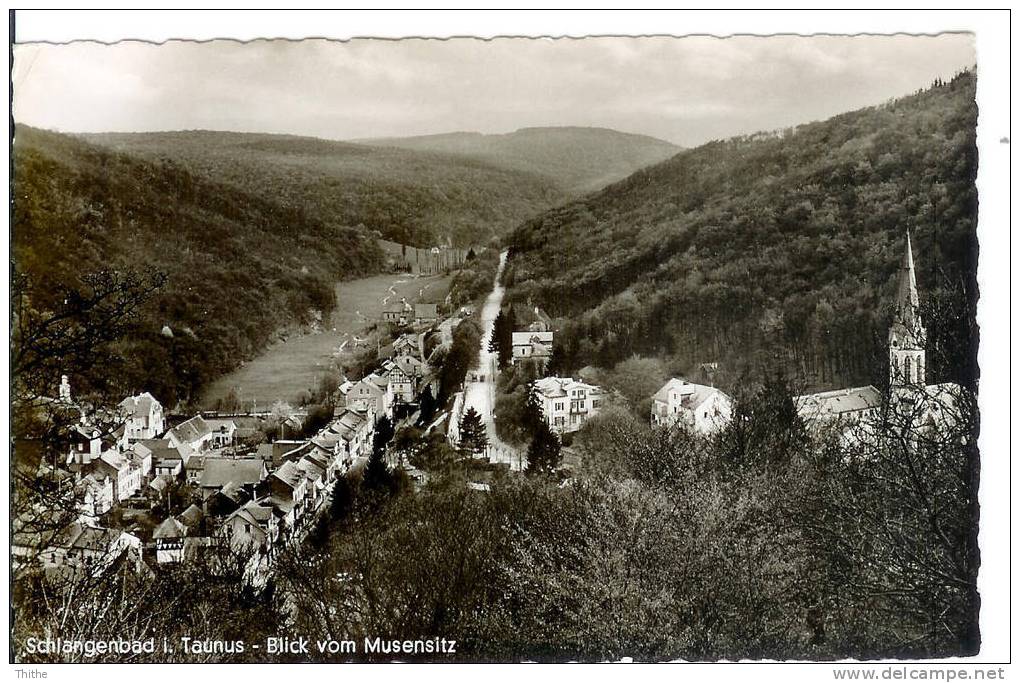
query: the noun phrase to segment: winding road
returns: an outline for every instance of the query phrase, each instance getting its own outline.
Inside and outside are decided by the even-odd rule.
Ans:
[[[496,433],[493,415],[496,389],[497,365],[497,354],[488,350],[495,320],[501,307],[505,289],[499,282],[507,259],[507,251],[500,253],[500,259],[492,291],[484,303],[481,312],[482,335],[477,370],[470,372],[465,384],[464,399],[465,410],[470,405],[483,417],[490,444],[487,454],[491,461],[508,463],[512,470],[519,470],[526,466],[524,454],[500,440]]]

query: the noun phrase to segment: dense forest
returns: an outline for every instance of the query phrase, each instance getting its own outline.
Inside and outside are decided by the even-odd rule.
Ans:
[[[325,224],[362,225],[393,241],[414,246],[430,246],[440,242],[465,247],[482,243],[515,227],[522,221],[566,200],[567,195],[543,177],[463,157],[292,136],[203,131],[86,135],[89,141],[154,161],[171,160],[196,176],[232,186],[250,194],[270,197],[283,206],[301,210]]]
[[[966,72],[908,97],[787,130],[708,143],[636,173],[598,193],[533,218],[508,237],[511,252],[505,276],[510,301],[535,303],[560,318],[557,371],[572,372],[590,364],[608,368],[636,354],[667,359],[674,373],[688,373],[705,363],[719,363],[719,382],[739,377],[749,364],[780,359],[806,388],[882,381],[886,374],[886,339],[897,270],[907,230],[912,232],[919,286],[929,331],[929,379],[972,385],[977,378],[975,313],[977,249],[976,133],[975,73]]]
[[[486,134],[466,132],[399,138],[385,138],[365,140],[367,144],[462,155],[499,166],[544,176],[553,184],[572,194],[591,192],[624,178],[640,168],[659,162],[677,153],[679,148],[670,143],[649,136],[630,134],[605,128],[583,127],[531,127],[504,134]]]
[[[212,182],[169,160],[147,161],[104,149],[64,135],[17,126],[14,150],[14,197],[13,252],[16,291],[22,310],[58,312],[96,287],[94,273],[159,274],[161,284],[142,305],[131,329],[108,355],[111,363],[71,374],[76,390],[120,393],[148,389],[169,407],[192,396],[199,386],[255,354],[285,326],[310,322],[334,308],[334,281],[377,272],[385,259],[374,238],[365,231],[340,225],[268,192],[245,192],[234,185]],[[53,367],[53,387],[59,379],[59,368]]]

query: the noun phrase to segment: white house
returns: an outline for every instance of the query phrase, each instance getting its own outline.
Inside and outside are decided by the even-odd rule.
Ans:
[[[688,382],[682,379],[671,378],[652,397],[651,422],[654,427],[682,423],[692,426],[696,431],[706,434],[711,433],[725,426],[732,417],[732,401],[725,393],[716,388]]]
[[[274,508],[280,512],[284,528],[291,530],[295,529],[304,514],[307,483],[305,473],[292,461],[287,461],[271,474],[268,479],[269,485],[270,499]]]
[[[116,502],[113,479],[105,473],[98,471],[93,471],[82,478],[78,484],[78,488],[80,495],[79,507],[85,517],[94,519],[111,509]]]
[[[212,436],[211,443],[212,447],[224,447],[233,445],[234,443],[237,430],[237,424],[233,419],[225,418],[203,418],[206,423],[212,432]]]
[[[226,518],[219,529],[219,533],[230,545],[233,551],[245,555],[260,552],[264,555],[268,555],[273,545],[279,537],[279,530],[277,517],[267,501],[250,501],[236,510]]]
[[[151,439],[156,438],[163,434],[165,430],[164,412],[161,403],[148,392],[125,398],[119,405],[121,415],[124,420],[125,436],[128,442],[140,439]]]
[[[393,393],[388,379],[375,373],[371,373],[350,387],[345,394],[346,408],[373,415],[373,421],[385,415],[389,416],[391,407],[393,403]]]
[[[184,560],[184,548],[187,535],[187,529],[183,523],[174,517],[169,517],[154,529],[152,537],[155,545],[157,563],[178,563]]]
[[[563,433],[576,431],[591,417],[599,413],[604,395],[600,387],[577,381],[571,378],[549,377],[535,381],[532,385],[532,390],[538,395],[546,422],[555,433]]]
[[[174,448],[188,447],[192,451],[200,453],[210,447],[213,441],[213,431],[209,424],[200,416],[196,416],[167,431],[166,437]]]
[[[95,463],[96,471],[110,477],[113,481],[115,501],[121,502],[135,494],[142,487],[142,474],[141,467],[124,454],[113,451],[107,451]]]
[[[351,411],[345,411],[335,416],[332,428],[342,435],[347,443],[347,455],[354,459],[361,457],[367,457],[370,453],[374,435],[374,428],[372,423],[363,416]]]
[[[512,332],[512,362],[516,364],[526,359],[534,359],[542,361],[548,361],[552,354],[554,333],[552,331],[531,330]]]

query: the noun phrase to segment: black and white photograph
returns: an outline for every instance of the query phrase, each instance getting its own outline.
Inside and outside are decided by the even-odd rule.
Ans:
[[[762,662],[797,662],[802,679],[1004,679],[1010,651],[1009,231],[1009,62],[995,62],[983,32],[954,17],[846,12],[845,31],[831,14],[813,31],[792,22],[798,13],[763,13],[761,31],[716,12],[704,31],[673,14],[613,32],[562,11],[570,30],[542,29],[543,12],[487,14],[475,30],[438,13],[417,29],[348,28],[346,12],[279,12],[242,37],[201,27],[241,23],[244,12],[171,11],[165,39],[144,11],[118,35],[110,22],[46,30],[52,13],[11,11],[9,294],[9,664],[15,678],[57,678],[80,670],[52,664],[759,663],[724,675],[761,675]],[[1009,24],[1008,10],[982,14],[983,25]],[[177,674],[223,680],[204,666]],[[400,14],[376,12],[376,28]]]

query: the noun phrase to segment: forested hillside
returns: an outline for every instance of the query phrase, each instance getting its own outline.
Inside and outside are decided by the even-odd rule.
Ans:
[[[661,161],[677,153],[680,149],[671,143],[648,136],[631,134],[604,128],[578,127],[531,127],[504,134],[485,134],[466,132],[399,138],[384,138],[364,141],[369,144],[423,151],[442,152],[467,156],[499,166],[545,176],[554,184],[575,195],[596,190],[625,177],[641,168]]]
[[[429,246],[441,242],[465,247],[484,242],[568,198],[546,178],[462,157],[292,136],[203,131],[156,133],[86,135],[86,140],[151,160],[172,160],[195,176],[230,185],[247,193],[268,197],[283,206],[301,210],[325,224],[362,225],[392,241],[415,246]]]
[[[907,229],[912,233],[918,277],[929,333],[929,381],[976,379],[976,215],[975,74],[968,72],[928,90],[889,103],[776,133],[712,142],[637,173],[603,191],[530,220],[509,237],[511,252],[506,278],[510,300],[532,302],[563,318],[556,369],[570,373],[587,364],[610,367],[635,353],[667,358],[674,372],[689,372],[705,362],[719,362],[722,374],[732,378],[762,355],[779,358],[808,386],[882,381],[886,374],[886,339],[897,270]]]
[[[146,161],[96,147],[75,138],[18,125],[14,148],[14,194],[13,257],[19,291],[25,291],[24,304],[38,311],[61,311],[75,300],[68,291],[89,292],[88,275],[101,270],[162,274],[166,281],[145,304],[127,341],[112,351],[117,366],[102,365],[91,375],[69,367],[76,390],[151,391],[169,407],[189,398],[199,386],[261,350],[281,327],[308,322],[335,306],[333,282],[377,271],[384,259],[375,239],[364,231],[344,226],[270,192],[243,192],[235,186],[207,180],[170,161]]]

